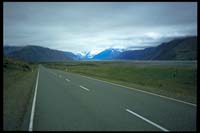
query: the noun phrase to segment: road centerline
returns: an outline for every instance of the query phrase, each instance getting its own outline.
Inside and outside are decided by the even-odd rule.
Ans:
[[[70,80],[66,78],[65,80],[69,82]]]
[[[162,130],[163,131],[170,131],[161,126],[151,121],[136,113],[128,109],[126,109],[126,111],[136,116],[145,121],[158,128]]]
[[[85,88],[85,87],[80,85],[81,88],[85,90],[90,91],[89,89]]]

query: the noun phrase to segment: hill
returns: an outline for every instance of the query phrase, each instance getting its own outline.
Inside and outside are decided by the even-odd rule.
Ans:
[[[162,43],[162,44],[156,47],[153,47],[147,48],[143,50],[130,50],[122,52],[117,58],[118,59],[137,60],[196,60],[197,58],[197,37],[187,37],[185,38],[178,38],[166,43]]]
[[[31,62],[46,62],[63,61],[72,60],[76,60],[78,59],[77,56],[70,52],[65,52],[57,50],[55,50],[43,47],[37,46],[27,46],[21,47],[5,46],[4,49],[4,55],[17,59],[18,59]]]

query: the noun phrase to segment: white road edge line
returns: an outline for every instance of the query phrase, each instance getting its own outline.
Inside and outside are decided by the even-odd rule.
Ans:
[[[65,80],[69,82],[70,80],[66,78]]]
[[[128,109],[126,109],[126,111],[136,116],[145,121],[158,128],[162,130],[163,131],[170,131],[157,124],[149,120],[134,112]]]
[[[81,75],[80,76],[95,80],[102,82],[103,82],[114,85],[126,88],[133,90],[138,91],[149,94],[156,96],[157,96],[171,100],[182,103],[193,106],[197,107],[196,106],[198,105],[191,103],[180,100],[165,96],[153,93],[141,90],[129,87],[117,84],[109,82],[106,81],[93,78]],[[80,74],[75,74],[78,75]]]
[[[37,89],[39,76],[39,68],[38,70],[37,79],[35,89],[34,97],[32,107],[30,120],[29,127],[29,131],[32,131],[33,127],[33,123],[35,110],[36,97],[37,93]]]
[[[90,91],[90,90],[80,85],[81,88],[86,90],[89,91]]]

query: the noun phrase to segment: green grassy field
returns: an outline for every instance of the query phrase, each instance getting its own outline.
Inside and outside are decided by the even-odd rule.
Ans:
[[[31,101],[31,97],[35,86],[35,82],[37,71],[37,65],[15,60],[8,58],[4,58],[3,67],[3,129],[6,130],[21,130],[21,127],[30,102]]]
[[[194,61],[131,61],[133,62],[127,61],[76,61],[74,62],[67,62],[47,63],[43,63],[44,66],[51,68],[63,70],[69,72],[77,73],[83,75],[100,79],[115,83],[121,84],[127,86],[155,93],[160,94],[171,97],[190,102],[196,103],[197,76],[197,63]]]

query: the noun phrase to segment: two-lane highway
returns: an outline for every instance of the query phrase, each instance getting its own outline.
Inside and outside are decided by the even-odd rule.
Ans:
[[[196,131],[196,106],[192,104],[189,104],[151,94],[125,88],[125,87],[116,85],[79,75],[52,69],[48,69],[42,66],[39,66],[38,81],[36,99],[32,122],[33,124],[33,130],[40,131],[46,130],[47,131]]]

